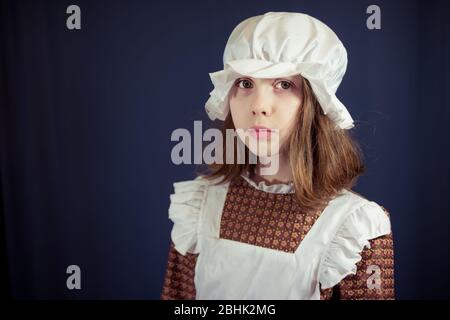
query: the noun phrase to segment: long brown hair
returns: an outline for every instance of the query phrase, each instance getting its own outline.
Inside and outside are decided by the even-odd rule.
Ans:
[[[355,184],[358,177],[365,172],[361,149],[349,130],[341,129],[335,129],[335,124],[329,117],[324,114],[320,105],[316,98],[308,80],[302,77],[302,106],[296,116],[296,123],[285,144],[281,149],[287,149],[294,179],[295,197],[299,204],[306,210],[317,210],[324,207],[342,188],[349,189]],[[260,164],[258,156],[256,164],[249,163],[249,149],[245,145],[245,163],[239,165],[236,160],[233,164],[225,164],[226,150],[224,142],[223,160],[221,164],[215,163],[209,164],[207,172],[198,172],[196,173],[210,180],[220,178],[218,183],[230,181],[238,177],[245,171],[254,172],[255,167]],[[224,138],[227,129],[235,129],[230,111],[220,130]]]

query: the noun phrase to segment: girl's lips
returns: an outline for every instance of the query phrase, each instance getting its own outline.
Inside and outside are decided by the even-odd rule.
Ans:
[[[260,139],[269,139],[272,135],[273,133],[271,129],[263,127],[252,127],[247,130],[250,134],[252,136],[255,138]]]

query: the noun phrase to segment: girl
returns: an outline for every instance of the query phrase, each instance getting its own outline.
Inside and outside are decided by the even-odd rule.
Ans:
[[[234,29],[228,40],[224,54],[224,70],[210,74],[214,87],[205,106],[210,119],[224,120],[223,133],[228,129],[238,131],[238,140],[245,145],[245,163],[223,164],[230,149],[224,142],[223,160],[209,165],[209,171],[200,174],[195,180],[174,182],[174,193],[170,197],[169,218],[174,222],[167,268],[161,299],[394,299],[393,245],[389,214],[383,207],[350,190],[365,169],[359,147],[348,132],[354,125],[350,114],[335,94],[346,70],[347,54],[342,43],[331,29],[317,19],[303,13],[269,12],[244,20]],[[267,173],[269,165],[274,163],[278,170]],[[256,163],[249,161],[250,155],[258,156]]]

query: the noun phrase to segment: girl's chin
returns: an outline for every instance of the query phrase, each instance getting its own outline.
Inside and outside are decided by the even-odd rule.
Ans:
[[[271,149],[269,145],[260,144],[259,146],[260,147],[255,149],[253,146],[248,146],[248,149],[255,155],[259,157],[271,157],[276,155],[279,153],[279,149],[275,149],[273,148]]]

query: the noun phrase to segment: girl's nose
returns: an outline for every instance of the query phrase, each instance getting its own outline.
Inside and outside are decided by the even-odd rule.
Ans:
[[[261,92],[256,92],[251,107],[251,111],[254,116],[260,115],[264,116],[268,116],[271,115],[272,110],[271,105],[271,99],[265,94]],[[260,91],[262,90],[257,90]]]

